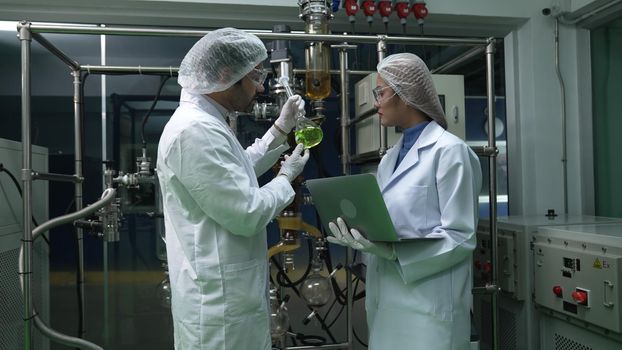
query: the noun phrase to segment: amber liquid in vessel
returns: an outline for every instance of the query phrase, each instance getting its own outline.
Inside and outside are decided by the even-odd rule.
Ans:
[[[330,96],[331,90],[331,84],[330,73],[323,71],[307,71],[305,81],[306,92],[306,96],[310,99],[315,100],[321,100],[326,98]]]

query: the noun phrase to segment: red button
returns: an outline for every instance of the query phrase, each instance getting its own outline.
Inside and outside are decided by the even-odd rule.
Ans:
[[[559,286],[554,286],[553,288],[553,292],[557,297],[562,298],[563,294],[562,292],[562,288]]]
[[[492,264],[490,262],[486,262],[484,265],[484,270],[486,273],[490,273],[492,270]]]
[[[578,304],[587,305],[587,293],[583,291],[578,291],[576,290],[571,293],[572,297]]]

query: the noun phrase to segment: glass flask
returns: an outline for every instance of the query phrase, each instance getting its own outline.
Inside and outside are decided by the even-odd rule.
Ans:
[[[168,308],[172,307],[171,306],[171,289],[169,277],[167,273],[165,278],[162,280],[158,286],[157,291],[157,296],[161,306]]]
[[[270,303],[271,311],[270,315],[271,337],[275,339],[282,337],[287,331],[290,325],[287,307],[286,307],[284,302],[279,305],[277,296],[276,289],[271,287],[269,292],[270,296]]]
[[[331,288],[329,279],[321,275],[322,265],[321,261],[318,259],[314,259],[313,263],[312,272],[303,283],[300,292],[305,301],[310,307],[315,308],[324,306],[329,300],[331,296]]]
[[[322,129],[315,123],[304,115],[304,112],[299,112],[296,117],[295,138],[296,143],[300,143],[303,144],[305,149],[308,149],[317,145],[322,141],[323,135]],[[289,83],[288,77],[284,76],[280,78],[280,82],[286,91],[288,98],[294,95]]]

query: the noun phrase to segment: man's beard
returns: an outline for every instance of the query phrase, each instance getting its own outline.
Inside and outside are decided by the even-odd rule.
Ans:
[[[245,107],[240,107],[236,109],[236,112],[240,114],[253,114],[254,112],[255,105],[258,103],[254,97]]]
[[[256,99],[254,97],[253,100],[251,100],[244,110],[240,112],[248,113],[252,113],[254,110],[254,108],[257,103]]]

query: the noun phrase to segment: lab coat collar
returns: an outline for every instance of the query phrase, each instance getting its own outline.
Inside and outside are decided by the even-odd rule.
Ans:
[[[385,184],[380,184],[383,192],[406,171],[416,165],[419,161],[419,150],[426,148],[434,144],[445,131],[439,124],[434,121],[431,121],[422,132],[418,139],[395,170],[395,165],[399,152],[403,142],[403,135],[399,140],[396,145],[389,150],[385,156],[386,158],[386,166],[378,170],[383,172],[381,178],[388,179]]]
[[[182,89],[180,99],[180,104],[187,103],[192,104],[196,106],[200,109],[209,114],[216,117],[219,121],[223,122],[227,127],[228,125],[225,117],[228,113],[225,107],[224,107],[208,96],[195,93]]]

